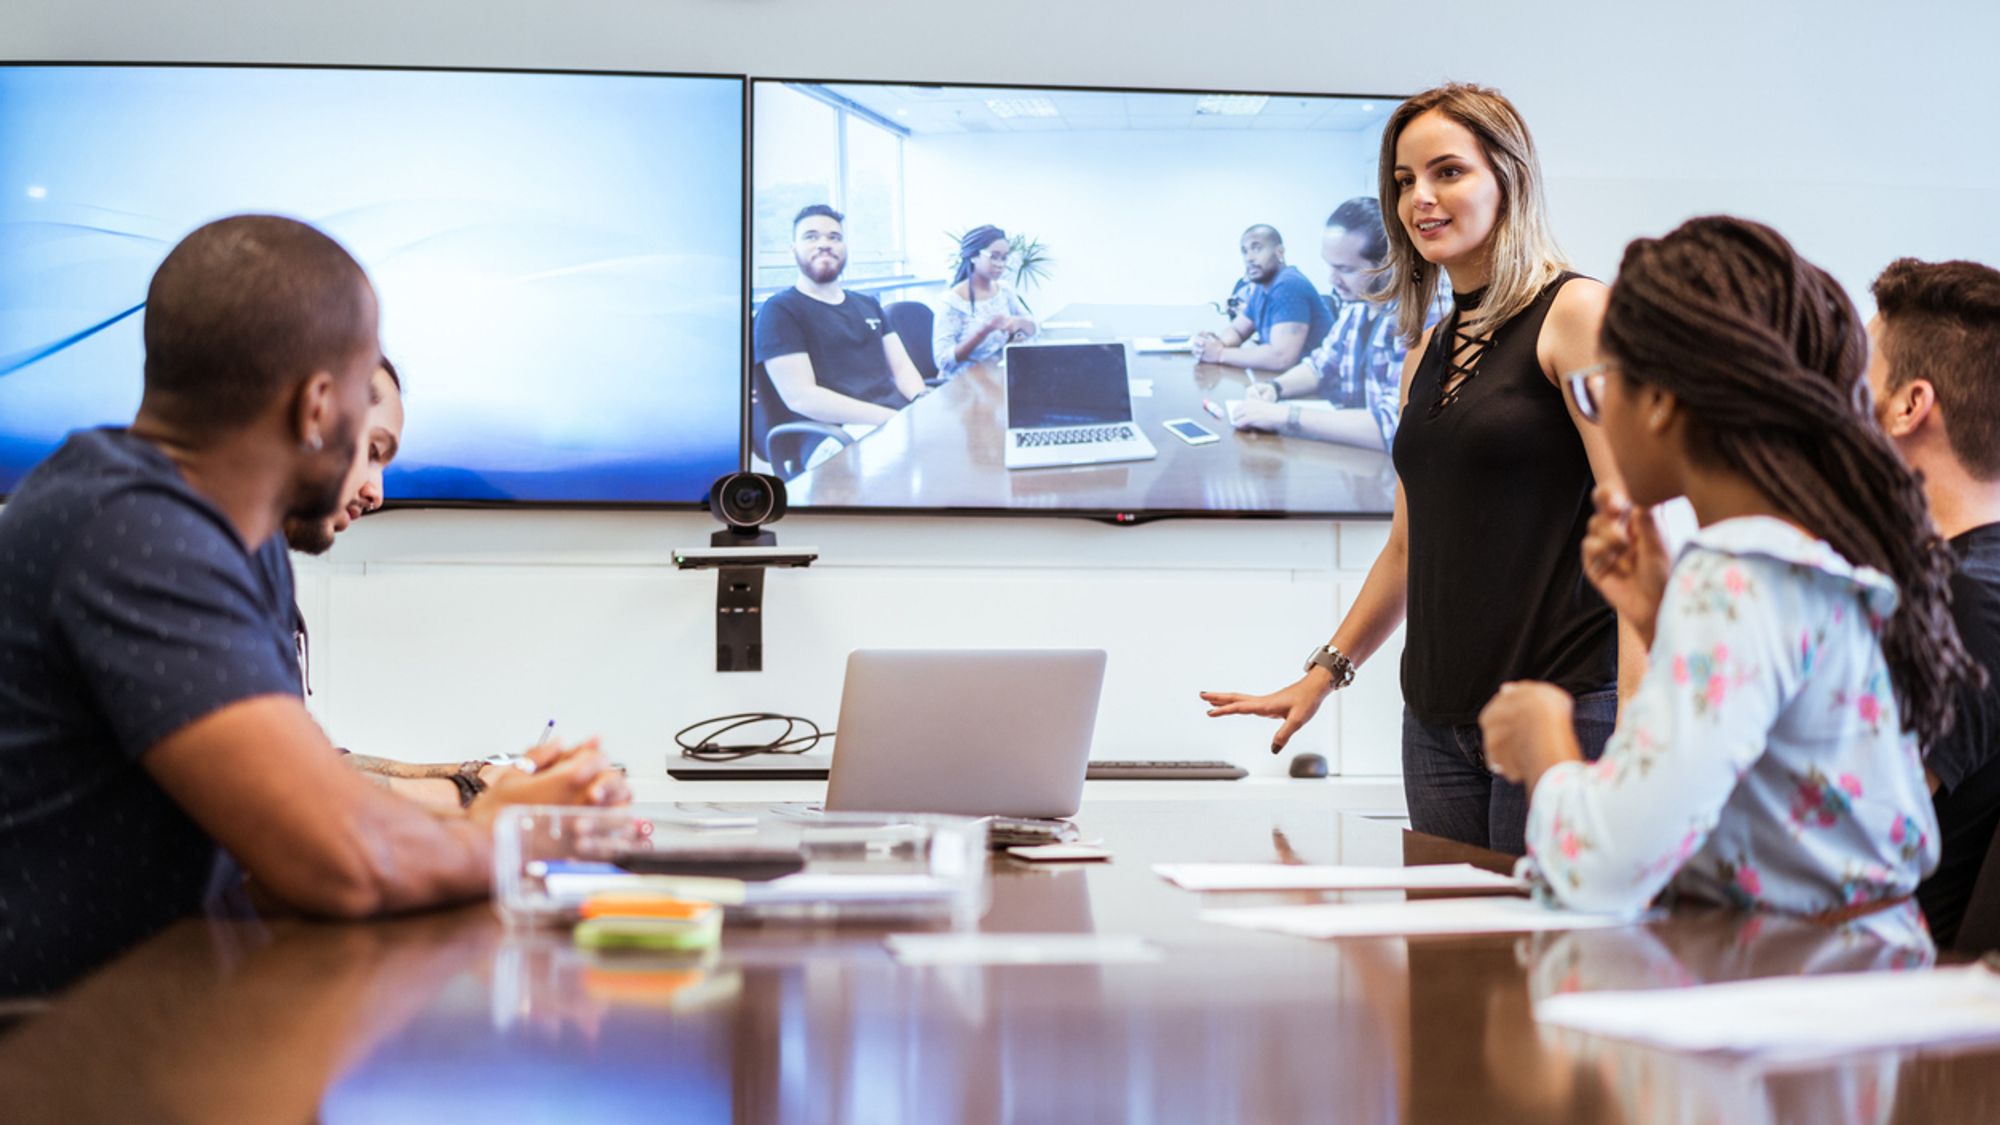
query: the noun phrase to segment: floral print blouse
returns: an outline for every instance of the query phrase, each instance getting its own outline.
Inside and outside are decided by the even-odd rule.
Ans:
[[[1574,909],[1623,912],[1644,908],[1660,892],[1737,906],[1810,914],[1907,896],[1938,860],[1937,826],[1914,735],[1904,731],[1878,636],[1898,597],[1892,581],[1874,569],[1853,566],[1826,544],[1775,518],[1748,517],[1719,521],[1694,535],[1672,569],[1661,606],[1648,669],[1599,762],[1558,764],[1543,775],[1532,796],[1523,867],[1545,894]],[[1922,928],[1920,912],[1906,902],[1876,921]]]

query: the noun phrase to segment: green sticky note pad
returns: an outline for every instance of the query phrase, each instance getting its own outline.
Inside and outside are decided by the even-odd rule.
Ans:
[[[616,917],[589,919],[578,923],[573,929],[573,943],[581,948],[596,949],[624,949],[678,951],[707,949],[717,944],[721,929],[721,912],[717,909],[694,921],[634,917],[630,918]]]

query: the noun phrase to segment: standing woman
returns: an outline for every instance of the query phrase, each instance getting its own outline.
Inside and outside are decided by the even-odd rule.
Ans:
[[[1599,755],[1616,719],[1621,652],[1642,667],[1644,649],[1635,641],[1622,645],[1618,619],[1584,577],[1579,558],[1596,482],[1618,483],[1603,436],[1577,416],[1561,388],[1563,375],[1592,365],[1608,289],[1569,271],[1547,223],[1538,157],[1523,118],[1499,92],[1484,87],[1452,83],[1417,95],[1396,108],[1384,130],[1378,189],[1390,236],[1387,297],[1397,302],[1400,331],[1412,345],[1401,382],[1401,418],[1391,450],[1399,480],[1389,538],[1332,641],[1311,653],[1302,678],[1267,696],[1205,691],[1210,715],[1254,714],[1284,720],[1271,745],[1275,754],[1407,619],[1402,672],[1404,783],[1413,829],[1520,855],[1527,800],[1522,787],[1495,777],[1485,762],[1477,716],[1502,683],[1523,678],[1552,682],[1575,697],[1574,730],[1585,758]],[[1442,275],[1450,280],[1453,309],[1432,331],[1423,327]]]
[[[1005,279],[1011,256],[1011,243],[1003,229],[984,224],[966,233],[960,243],[957,268],[952,282],[933,304],[933,355],[940,375],[949,379],[968,366],[997,356],[1007,343],[1035,336],[1038,326]]]

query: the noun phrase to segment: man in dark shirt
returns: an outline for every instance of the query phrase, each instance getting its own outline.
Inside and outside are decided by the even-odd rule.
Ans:
[[[881,305],[868,295],[843,290],[839,282],[847,257],[842,215],[824,204],[805,207],[794,220],[793,248],[800,275],[794,287],[769,297],[756,315],[753,341],[755,362],[763,365],[773,386],[791,411],[817,421],[839,424],[880,425],[924,391],[923,379],[897,335],[889,328]]]
[[[1328,304],[1297,269],[1286,264],[1283,240],[1273,227],[1262,223],[1245,230],[1240,243],[1246,278],[1253,286],[1244,307],[1221,334],[1202,332],[1195,340],[1198,362],[1227,364],[1270,372],[1286,372],[1321,344],[1332,326],[1333,316]]]
[[[131,428],[79,432],[30,473],[0,514],[0,996],[51,992],[200,905],[241,867],[269,899],[313,913],[353,917],[479,896],[490,884],[492,812],[446,818],[373,787],[341,763],[303,707],[293,645],[292,575],[279,528],[288,515],[314,521],[332,515],[355,456],[371,373],[379,362],[374,294],[358,264],[330,238],[300,223],[269,216],[241,216],[203,226],[167,254],[146,294],[144,396]],[[509,778],[498,800],[582,801],[602,782],[603,759],[591,750],[543,752],[538,775]]]
[[[1988,684],[1962,701],[1951,732],[1924,751],[1942,838],[1940,864],[1917,892],[1939,946],[1950,949],[2000,820],[2000,271],[1972,262],[1923,263],[1906,258],[1891,265],[1873,284],[1879,313],[1869,327],[1872,349],[1868,376],[1877,419],[1907,462],[1921,473],[1935,524],[1948,539],[1959,566],[1951,581],[1953,617],[1968,653],[1987,671]]]

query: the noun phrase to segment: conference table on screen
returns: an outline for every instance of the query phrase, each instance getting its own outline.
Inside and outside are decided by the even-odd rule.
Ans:
[[[976,364],[900,411],[895,418],[787,483],[789,498],[798,506],[1062,510],[1100,512],[1169,511],[1388,513],[1393,505],[1394,470],[1386,453],[1265,432],[1240,431],[1203,409],[1242,397],[1253,376],[1241,367],[1195,363],[1189,353],[1133,353],[1130,357],[1134,419],[1160,453],[1156,459],[1102,465],[1008,470],[1004,464],[1005,372],[995,363]],[[1046,317],[1041,342],[1105,342],[1189,333],[1221,324],[1209,307],[1078,304]],[[1176,418],[1194,419],[1222,439],[1210,445],[1188,445],[1161,425]]]
[[[1406,865],[1465,862],[1505,872],[1508,858],[1334,810],[1330,786],[1299,782],[1248,789],[1241,799],[1095,799],[1089,789],[1077,822],[1115,854],[1111,863],[1062,866],[993,857],[985,933],[1089,933],[1154,942],[1159,961],[1115,964],[907,966],[885,951],[883,928],[789,924],[727,927],[712,959],[663,965],[588,958],[559,930],[507,929],[486,905],[354,925],[250,917],[186,919],[118,959],[0,1038],[0,1117],[10,1121],[512,1121],[1091,1122],[1877,1120],[1921,1122],[1988,1120],[2000,1100],[2000,1052],[1905,1052],[1774,1070],[1558,1032],[1536,1025],[1533,1001],[1557,991],[1645,987],[1880,966],[1881,953],[1846,932],[1764,917],[1688,908],[1641,926],[1564,934],[1310,940],[1211,924],[1197,916],[1205,906],[1373,899],[1383,894],[1191,894],[1158,878],[1152,863],[1191,860]]]

